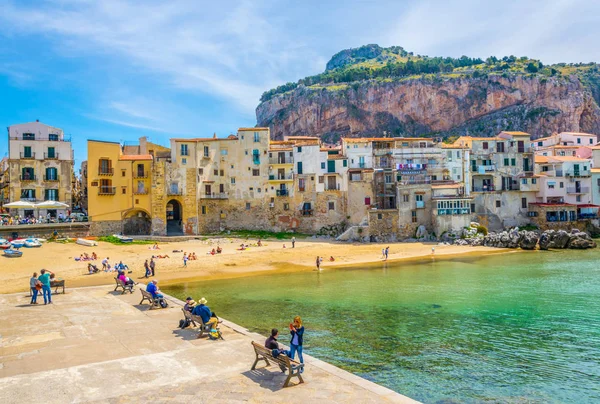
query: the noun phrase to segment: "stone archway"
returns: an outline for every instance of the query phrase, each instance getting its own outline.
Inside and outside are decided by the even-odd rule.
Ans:
[[[133,209],[124,213],[122,223],[123,221],[123,233],[127,235],[151,235],[151,218],[149,214],[145,210],[137,209]]]
[[[167,235],[183,235],[182,220],[182,207],[180,202],[174,199],[172,199],[167,203],[166,208],[167,230]]]

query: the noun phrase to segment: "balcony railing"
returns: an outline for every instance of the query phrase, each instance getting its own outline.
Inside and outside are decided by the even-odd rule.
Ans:
[[[228,199],[228,193],[224,192],[221,192],[217,193],[213,193],[205,194],[201,195],[201,199]]]
[[[22,201],[33,202],[37,202],[37,198],[33,197],[21,197],[20,200]]]
[[[175,196],[182,195],[183,193],[182,189],[176,188],[178,189],[173,188],[169,188],[168,190],[167,188],[167,195],[171,196]]]
[[[149,194],[149,190],[147,189],[137,189],[133,191],[134,196],[135,195],[145,195]]]
[[[492,172],[496,170],[496,166],[493,164],[491,165],[483,165],[471,166],[471,171],[475,173],[483,173]]]
[[[293,174],[289,174],[285,175],[280,174],[272,175],[274,174],[270,175],[269,176],[269,180],[272,181],[278,181],[293,180]]]
[[[293,157],[289,156],[282,157],[276,156],[269,158],[269,164],[275,165],[278,164],[293,164],[294,160]]]
[[[99,167],[98,170],[98,175],[101,176],[110,176],[114,175],[114,168],[107,168]]]
[[[302,216],[312,216],[313,214],[313,209],[301,209],[300,212]]]
[[[59,181],[59,176],[57,175],[52,176],[48,176],[44,175],[43,177],[45,182],[55,182]]]
[[[567,193],[570,194],[585,194],[590,192],[590,188],[588,187],[567,187]]]
[[[25,139],[22,137],[16,136],[12,136],[11,135],[10,140],[17,140],[44,141],[51,141],[64,142],[68,142],[72,141],[70,136],[63,136],[62,140],[59,136],[54,137],[46,136],[40,136],[36,135],[34,139]]]
[[[379,161],[374,163],[375,168],[383,168],[381,169],[388,168],[392,168],[393,166],[391,161],[385,161],[383,162]]]
[[[23,159],[35,159],[36,154],[35,152],[27,153],[21,152],[20,154],[20,158]]]
[[[583,214],[579,214],[578,217],[579,220],[596,219],[598,218],[598,214],[596,213],[581,213]]]
[[[98,195],[115,195],[116,191],[116,187],[110,186],[100,186],[98,189]]]
[[[304,187],[300,187],[299,185],[298,190],[300,192],[305,192],[306,188],[304,185]]]
[[[285,189],[279,189],[281,190],[276,190],[276,195],[279,196],[289,196],[289,190]]]
[[[567,170],[569,171],[565,171],[565,176],[568,177],[588,177],[591,175],[589,171],[585,170],[573,171],[575,170]]]
[[[30,182],[37,181],[37,176],[35,175],[31,175],[27,176],[20,176],[20,181],[23,182]]]
[[[325,191],[339,191],[340,189],[340,184],[338,183],[334,184],[325,184]]]
[[[148,172],[135,172],[133,176],[134,179],[143,179],[148,178],[149,174]]]
[[[57,160],[59,159],[59,155],[58,153],[54,153],[48,154],[50,153],[44,153],[44,159],[47,160]]]
[[[485,186],[481,187],[473,187],[473,192],[495,192],[495,188],[492,186]]]

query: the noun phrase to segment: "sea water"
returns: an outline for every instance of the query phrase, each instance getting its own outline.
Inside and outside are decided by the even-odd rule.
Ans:
[[[424,402],[600,402],[600,251],[527,252],[452,259],[433,258],[413,263],[387,263],[351,268],[266,275],[237,279],[186,283],[165,287],[163,291],[183,299],[187,296],[207,298],[211,309],[220,316],[267,336],[273,326],[280,330],[280,341],[287,344],[289,339],[287,328],[295,314],[302,316],[306,328],[304,343],[305,352],[403,394]]]

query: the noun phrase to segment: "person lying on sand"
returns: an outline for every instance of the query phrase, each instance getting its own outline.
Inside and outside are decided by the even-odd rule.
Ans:
[[[162,259],[166,258],[170,258],[168,254],[167,256],[166,254],[164,255],[158,255],[154,256],[153,254],[152,258]]]

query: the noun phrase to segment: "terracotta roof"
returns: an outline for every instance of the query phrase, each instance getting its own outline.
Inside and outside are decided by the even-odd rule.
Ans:
[[[270,129],[267,127],[256,127],[254,128],[239,128],[238,131],[262,131]]]
[[[274,148],[269,148],[269,152],[287,151],[291,151],[294,149],[291,147],[276,147]]]
[[[529,205],[531,205],[543,207],[575,207],[577,206],[573,204],[563,203],[529,203]]]
[[[343,155],[335,154],[333,155],[328,155],[328,160],[340,160],[347,159],[347,157]]]
[[[535,163],[548,163],[549,161],[549,160],[548,156],[545,156],[535,155]]]
[[[530,134],[525,132],[519,131],[503,131],[499,133],[504,133],[509,134],[515,136],[531,136]]]
[[[551,156],[548,158],[560,161],[571,161],[588,162],[591,160],[583,158],[571,156]]]
[[[118,160],[125,161],[136,161],[151,160],[153,159],[152,155],[148,154],[143,154],[145,155],[121,155]]]
[[[468,147],[467,146],[452,144],[444,144],[444,142],[441,146],[441,148],[446,149],[468,149]]]
[[[431,188],[434,189],[456,189],[464,187],[464,185],[459,183],[455,184],[448,184],[432,185]]]
[[[551,139],[558,138],[558,135],[552,135],[552,136],[540,138],[534,139],[533,138],[532,142],[536,142],[543,141]]]
[[[600,168],[591,168],[591,172],[594,173],[600,173]]]
[[[591,136],[596,137],[596,135],[594,134],[579,132],[561,132],[560,134],[559,132],[559,136],[562,134],[572,135],[579,136]]]
[[[578,204],[577,207],[580,208],[600,208],[600,205],[590,204]]]
[[[294,146],[319,146],[320,144],[318,140],[314,141],[302,141],[296,142],[295,141]]]

